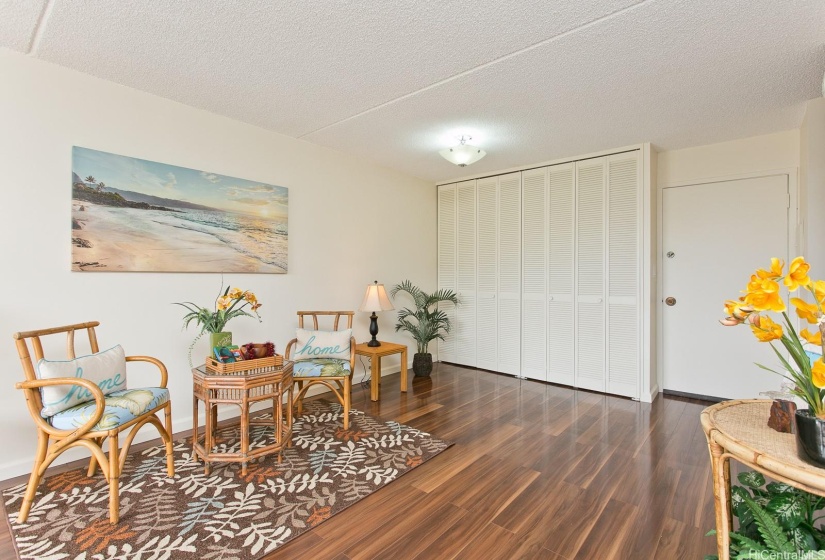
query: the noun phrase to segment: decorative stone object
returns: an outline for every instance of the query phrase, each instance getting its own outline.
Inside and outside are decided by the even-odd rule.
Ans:
[[[768,422],[768,426],[776,431],[783,433],[795,433],[795,427],[794,416],[797,408],[795,402],[784,400],[774,400],[771,406],[770,415]]]

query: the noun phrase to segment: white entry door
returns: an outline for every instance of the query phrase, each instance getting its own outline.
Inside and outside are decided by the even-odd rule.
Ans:
[[[763,391],[778,389],[782,380],[779,376],[758,368],[754,361],[778,370],[780,364],[768,344],[758,342],[747,326],[724,327],[717,321],[724,317],[723,301],[740,297],[752,273],[758,268],[769,268],[771,257],[777,257],[788,263],[788,237],[789,195],[787,174],[668,188],[663,189],[663,242],[660,256],[663,274],[663,298],[675,298],[675,305],[662,305],[662,344],[663,389],[722,398],[755,398]]]

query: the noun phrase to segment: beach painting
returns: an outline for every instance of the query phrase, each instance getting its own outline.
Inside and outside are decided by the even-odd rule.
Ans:
[[[288,260],[288,188],[79,147],[72,147],[72,271],[286,273]]]

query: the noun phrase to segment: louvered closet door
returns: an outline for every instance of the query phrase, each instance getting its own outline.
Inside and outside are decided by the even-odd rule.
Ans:
[[[476,268],[477,264],[476,253],[476,182],[472,180],[456,184],[457,204],[457,290],[460,300],[460,304],[456,311],[455,337],[456,343],[456,363],[474,367],[476,363]]]
[[[608,264],[607,279],[608,288],[607,323],[607,392],[636,398],[640,398],[640,355],[640,279],[641,275],[639,254],[641,241],[640,236],[639,217],[641,205],[641,175],[639,151],[610,156],[607,163],[608,202],[607,207],[607,260]]]
[[[456,193],[455,184],[438,186],[438,289],[456,289]],[[455,330],[446,333],[443,341],[439,341],[438,348],[438,357],[440,361],[454,362],[456,357]],[[442,304],[439,309],[443,309],[454,324],[456,318],[455,309],[452,304]]]
[[[522,277],[521,372],[524,377],[545,381],[547,377],[547,313],[546,304],[547,290],[548,230],[547,207],[547,184],[548,168],[541,168],[522,172]]]
[[[514,375],[521,375],[521,196],[521,172],[499,176],[498,247],[499,262],[498,281],[498,371]]]
[[[476,180],[477,202],[477,288],[476,313],[476,366],[483,369],[498,370],[497,336],[498,332],[498,307],[496,303],[498,270],[498,230],[497,226],[498,186],[497,177]]]
[[[574,289],[575,271],[574,267],[575,229],[575,163],[548,167],[548,231],[549,235],[547,308],[548,322],[548,333],[547,344],[548,360],[547,381],[568,385],[575,385],[575,334]]]
[[[603,392],[606,388],[605,361],[605,216],[606,157],[576,162],[577,198],[576,207],[576,315],[575,322],[576,344],[576,373],[575,386]]]

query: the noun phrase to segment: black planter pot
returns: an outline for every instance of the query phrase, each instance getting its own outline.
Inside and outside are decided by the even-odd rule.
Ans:
[[[798,410],[795,413],[797,426],[797,439],[800,457],[807,458],[821,466],[825,466],[825,421],[818,418],[812,414],[809,409]]]
[[[415,376],[422,377],[429,377],[432,371],[433,367],[432,355],[429,353],[416,353],[414,356],[412,368]]]

